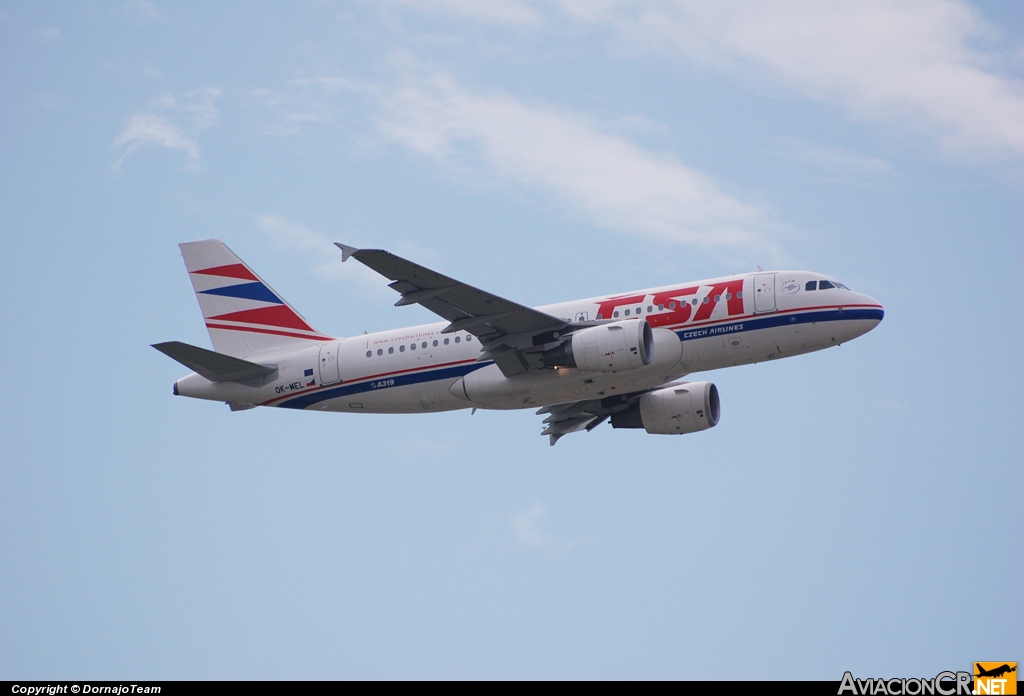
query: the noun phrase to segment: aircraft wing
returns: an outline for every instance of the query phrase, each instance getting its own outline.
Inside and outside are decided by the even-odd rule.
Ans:
[[[601,399],[585,400],[543,407],[536,412],[537,415],[549,414],[543,421],[545,428],[540,435],[549,435],[551,447],[564,435],[582,431],[591,431],[613,415],[630,407],[644,394],[669,385],[660,386],[630,393],[606,397]]]
[[[493,360],[507,377],[542,367],[539,358],[541,346],[554,341],[568,328],[576,324],[513,302],[453,279],[383,250],[360,249],[337,243],[343,254],[343,262],[351,257],[392,281],[389,285],[402,295],[395,306],[419,304],[450,322],[441,333],[466,331],[479,338],[483,351],[480,360]]]

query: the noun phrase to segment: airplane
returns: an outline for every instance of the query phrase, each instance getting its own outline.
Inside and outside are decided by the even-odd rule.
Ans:
[[[1008,664],[1004,664],[998,667],[988,670],[981,667],[980,663],[976,663],[977,677],[990,677],[997,678],[1002,676],[1005,674],[1016,671],[1016,664],[1012,667]]]
[[[420,305],[443,318],[443,322],[341,338],[318,331],[220,240],[212,239],[179,244],[214,350],[173,341],[152,346],[194,372],[174,382],[173,395],[225,402],[233,412],[258,406],[350,413],[428,413],[464,409],[538,409],[551,446],[566,434],[591,430],[608,420],[613,428],[641,428],[651,434],[689,434],[717,426],[721,415],[720,395],[712,381],[683,381],[688,374],[800,355],[842,344],[871,331],[884,317],[883,305],[824,274],[801,271],[760,271],[530,308],[455,280],[384,250],[357,248],[338,243],[343,262],[354,259],[387,278],[400,296],[395,306]]]

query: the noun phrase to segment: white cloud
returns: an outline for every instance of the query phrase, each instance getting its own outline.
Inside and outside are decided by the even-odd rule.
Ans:
[[[280,248],[292,251],[307,252],[312,252],[332,251],[332,257],[340,258],[336,248],[327,236],[312,231],[302,225],[292,222],[283,216],[271,213],[264,213],[257,217],[256,224],[259,229],[268,235],[274,244]]]
[[[447,75],[420,70],[413,60],[397,59],[406,70],[405,77],[386,83],[372,83],[337,77],[314,77],[290,81],[285,91],[263,89],[250,95],[276,113],[268,130],[279,135],[291,135],[312,122],[353,130],[358,147],[366,147],[367,135],[414,150],[471,186],[512,186],[547,199],[573,215],[608,230],[666,243],[774,254],[774,239],[781,229],[764,206],[730,195],[714,178],[679,162],[677,158],[641,147],[628,138],[626,133],[664,133],[668,128],[632,113],[600,123],[585,115],[539,103],[528,103],[505,94],[470,92]],[[340,115],[351,108],[351,95],[360,95],[376,107],[370,123]]]
[[[125,145],[125,149],[115,164],[116,169],[125,158],[143,144],[155,145],[185,152],[193,164],[198,162],[199,152],[195,140],[189,137],[175,124],[166,118],[146,113],[140,113],[132,116],[129,120],[124,131],[118,135],[113,144],[116,149]]]
[[[539,501],[527,510],[514,513],[510,516],[511,527],[518,541],[524,546],[539,547],[544,547],[552,544],[552,537],[542,530],[542,523],[546,513],[545,507]]]
[[[388,139],[479,180],[486,179],[513,184],[549,197],[565,208],[599,226],[660,241],[704,247],[769,247],[775,229],[763,207],[742,201],[724,191],[715,179],[683,164],[670,155],[649,151],[622,137],[618,137],[585,116],[542,104],[529,104],[502,93],[471,93],[444,75],[421,76],[397,87],[378,88],[373,95],[380,105],[379,130]]]
[[[394,301],[398,296],[387,285],[387,280],[365,266],[353,261],[343,264],[341,251],[334,245],[334,241],[353,243],[344,239],[333,240],[321,233],[312,230],[281,215],[273,213],[263,213],[256,218],[256,227],[266,235],[277,249],[290,255],[303,256],[310,262],[312,271],[321,278],[334,281],[341,280],[358,286],[363,294]]]
[[[699,0],[605,0],[601,2],[553,0],[564,12],[580,20],[611,26],[638,51],[654,50],[785,87],[812,98],[841,105],[858,118],[900,122],[937,139],[947,150],[968,158],[1024,157],[1024,82],[998,73],[994,66],[1011,60],[991,47],[998,34],[967,4],[959,0],[841,0],[830,2],[795,0],[767,3],[750,0],[710,3]],[[989,53],[976,46],[989,41]]]
[[[256,227],[267,235],[276,248],[288,253],[308,256],[312,261],[315,272],[323,277],[338,278],[342,272],[340,251],[327,236],[311,230],[280,215],[272,213],[263,213],[256,218]]]
[[[888,173],[892,166],[882,158],[860,154],[841,147],[824,145],[794,139],[787,142],[778,154],[783,157],[807,164],[822,171],[827,179],[842,182],[862,181],[873,179]]]
[[[293,85],[310,86],[317,87],[328,94],[332,94],[344,89],[359,87],[360,82],[346,78],[333,76],[316,76],[318,77],[301,78],[290,80],[289,84]]]
[[[200,154],[196,138],[198,131],[216,125],[218,112],[213,102],[220,93],[218,89],[206,88],[188,93],[180,97],[168,96],[161,97],[150,103],[153,110],[162,113],[144,112],[136,113],[129,118],[125,128],[114,140],[113,148],[124,148],[113,167],[118,170],[123,160],[141,146],[152,145],[182,152],[188,156],[188,168],[198,169]]]
[[[160,109],[175,112],[184,116],[189,120],[193,129],[197,130],[211,127],[217,123],[218,111],[214,102],[220,94],[220,90],[215,88],[203,88],[185,94],[179,97],[168,95],[161,96],[152,102],[153,106]]]
[[[392,3],[422,12],[431,13],[439,12],[487,24],[506,25],[539,25],[543,18],[534,6],[522,0],[503,0],[496,2],[476,0],[391,0]]]
[[[314,77],[287,81],[287,89],[281,90],[262,88],[251,91],[248,96],[254,101],[272,111],[276,116],[265,126],[269,133],[276,136],[289,136],[301,131],[305,126],[315,124],[340,127],[342,124],[333,105],[324,99],[324,95],[330,96],[343,89],[358,89],[357,84],[345,78],[333,77]]]

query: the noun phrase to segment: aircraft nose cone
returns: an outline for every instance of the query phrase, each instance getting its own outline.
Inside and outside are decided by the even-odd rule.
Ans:
[[[877,315],[878,322],[884,318],[884,308],[881,303],[874,299],[870,297],[865,296],[865,304],[869,305],[871,309],[874,309]]]
[[[872,327],[876,326],[883,320],[885,313],[884,308],[880,302],[867,295],[859,294],[857,302],[861,307],[861,316],[865,319],[874,320]]]
[[[880,322],[884,317],[885,312],[884,308],[881,303],[873,298],[865,296],[867,300],[867,304],[874,305],[876,309],[877,315],[877,320]]]

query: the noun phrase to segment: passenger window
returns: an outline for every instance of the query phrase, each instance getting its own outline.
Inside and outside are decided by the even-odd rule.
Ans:
[[[674,302],[670,302],[669,305],[670,310],[672,310],[676,309],[676,303]]]
[[[619,317],[619,313],[617,310],[613,312],[613,318],[617,318]]]
[[[663,311],[665,307],[664,306],[663,304],[659,304],[658,306],[658,310],[661,311]]]
[[[438,341],[434,339],[432,343],[433,347],[437,347],[438,345]]]
[[[456,336],[454,340],[455,340],[455,343],[459,343],[461,339],[459,336]]]
[[[704,296],[704,297],[702,301],[703,304],[708,304],[710,301],[709,296]]]
[[[740,299],[743,297],[743,293],[742,291],[738,291],[736,297]]]
[[[422,342],[421,347],[422,349],[426,349],[427,347],[427,342]]]
[[[811,280],[813,281],[808,281],[805,286],[805,290],[808,291],[813,291],[817,289],[817,281]]]
[[[732,299],[732,297],[731,293],[726,293],[725,298],[728,301]]]
[[[653,312],[653,307],[649,305],[647,308],[647,312],[649,313]]]
[[[714,301],[717,303],[721,300],[721,296],[719,295],[715,295],[714,297]]]
[[[472,335],[467,335],[466,340],[468,342],[472,341]]]
[[[378,349],[377,351],[377,355],[380,356],[383,354],[383,350],[382,349]]]
[[[416,343],[414,343],[410,345],[410,350],[416,350],[417,346]]]
[[[596,316],[597,321],[598,320],[602,320],[603,319],[603,315],[600,313],[599,312]]]
[[[400,353],[405,351],[405,345],[401,345],[399,348]]]
[[[366,353],[366,357],[369,358],[372,356],[372,351],[367,351]]]
[[[639,315],[642,313],[642,307],[637,307],[635,311],[636,314]]]
[[[443,342],[444,342],[444,345],[449,345],[450,340],[449,338],[445,338]]]
[[[692,301],[692,305],[695,306],[698,304],[698,301],[695,297]]]
[[[834,289],[835,286],[829,281],[825,280],[820,280],[818,286],[819,290],[828,289]]]
[[[394,352],[394,348],[393,346],[388,348],[388,352],[389,354],[393,354]]]
[[[630,316],[631,309],[627,309],[623,311],[625,316]]]

